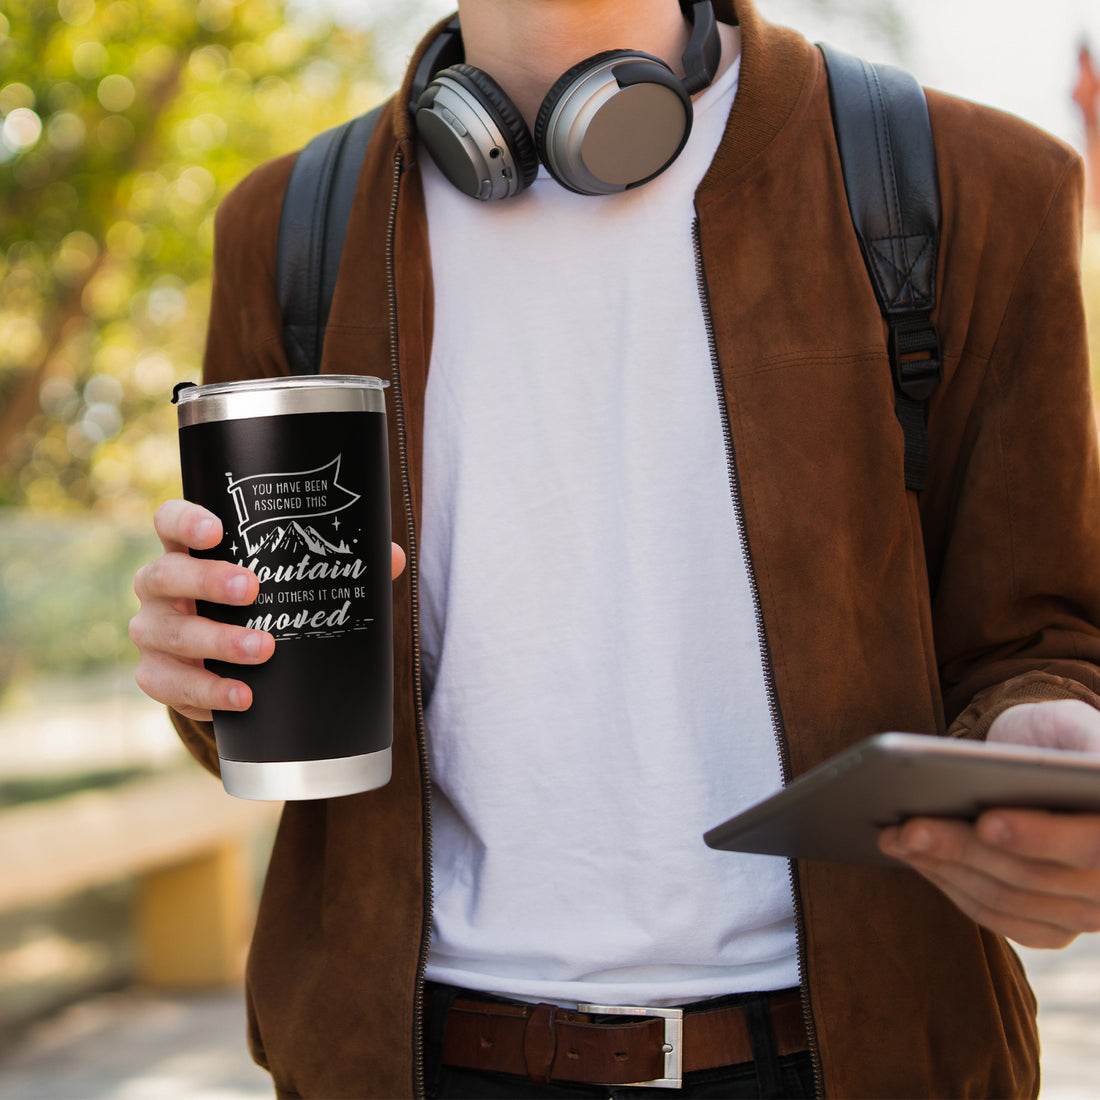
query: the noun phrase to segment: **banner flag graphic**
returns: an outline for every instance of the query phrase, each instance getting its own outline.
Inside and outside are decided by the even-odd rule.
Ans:
[[[225,472],[229,482],[228,491],[233,498],[238,520],[238,529],[250,554],[256,552],[263,539],[253,540],[252,533],[270,524],[284,523],[294,520],[306,520],[340,513],[359,499],[359,495],[338,484],[342,455],[337,455],[332,461],[323,466],[307,471],[258,474],[236,479],[231,472]]]

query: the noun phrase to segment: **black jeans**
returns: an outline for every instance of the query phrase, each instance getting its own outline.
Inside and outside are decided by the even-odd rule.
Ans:
[[[447,1010],[456,990],[428,983],[425,1042],[425,1085],[429,1100],[620,1100],[673,1100],[676,1096],[714,1100],[811,1100],[815,1094],[812,1060],[808,1052],[779,1057],[764,995],[737,995],[705,1003],[709,1007],[738,1003],[745,1006],[754,1058],[753,1062],[684,1074],[682,1090],[655,1088],[564,1083],[544,1084],[523,1077],[442,1066],[440,1060]],[[462,991],[464,996],[479,996]]]

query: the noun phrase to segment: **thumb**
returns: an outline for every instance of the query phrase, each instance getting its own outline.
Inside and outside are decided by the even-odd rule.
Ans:
[[[1100,711],[1080,700],[1052,700],[1043,702],[1015,705],[999,715],[990,728],[989,741],[1079,751],[1100,752]]]

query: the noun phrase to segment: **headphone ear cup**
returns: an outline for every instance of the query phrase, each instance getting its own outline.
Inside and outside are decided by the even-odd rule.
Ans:
[[[577,78],[589,70],[601,66],[606,62],[621,58],[625,59],[636,55],[630,50],[610,50],[596,54],[577,63],[564,72],[555,82],[546,94],[541,104],[536,120],[534,131],[536,147],[542,149],[550,117],[562,96],[575,82]]]
[[[450,66],[437,73],[418,99],[415,113],[417,130],[436,164],[458,189],[475,198],[486,200],[510,197],[529,186],[537,176],[538,160],[533,139],[520,113],[497,83],[484,71],[463,63]]]
[[[463,63],[452,67],[450,72],[464,76],[483,98],[483,103],[495,116],[494,120],[512,148],[517,161],[524,170],[525,178],[523,186],[528,186],[537,175],[539,163],[532,135],[519,111],[496,81],[484,71],[470,65]]]
[[[682,83],[661,59],[633,50],[614,50],[598,54],[571,67],[556,81],[542,102],[536,121],[534,140],[538,155],[555,179],[569,189],[582,194],[597,195],[619,192],[648,181],[668,167],[685,145],[692,127],[692,103]]]

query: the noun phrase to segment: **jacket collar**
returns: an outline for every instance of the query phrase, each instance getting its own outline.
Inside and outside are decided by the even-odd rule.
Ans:
[[[701,184],[700,191],[705,191],[709,185],[743,168],[766,149],[783,129],[803,95],[807,81],[814,78],[819,69],[815,50],[799,33],[769,23],[760,18],[751,0],[714,0],[719,19],[740,24],[742,43],[741,65],[737,93],[727,128],[711,166]]]

